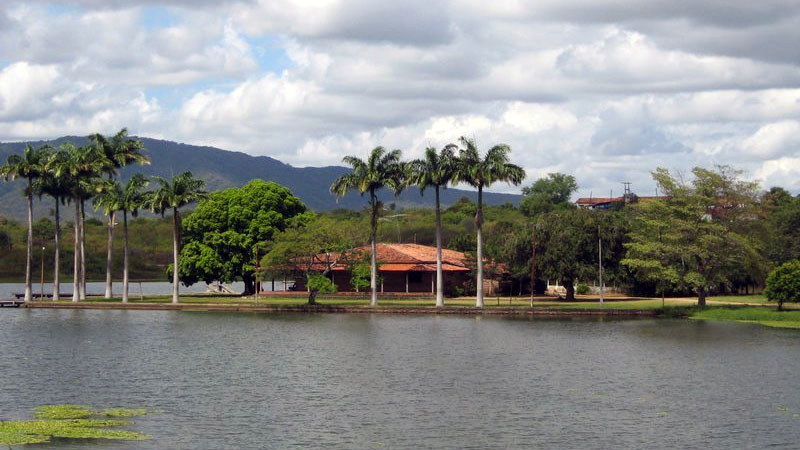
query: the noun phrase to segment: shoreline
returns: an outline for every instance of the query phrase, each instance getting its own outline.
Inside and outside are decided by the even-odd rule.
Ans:
[[[112,303],[90,302],[65,303],[61,302],[33,302],[22,306],[22,308],[41,309],[74,309],[117,310],[153,310],[176,311],[233,312],[268,313],[346,313],[409,314],[446,315],[497,315],[520,316],[571,317],[659,317],[659,310],[637,309],[571,309],[540,307],[496,307],[484,308],[453,306],[438,308],[434,306],[385,306],[309,305],[269,305],[180,303],[176,304],[152,303]]]

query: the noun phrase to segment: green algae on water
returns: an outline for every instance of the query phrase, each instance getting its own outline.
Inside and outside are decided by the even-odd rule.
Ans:
[[[81,405],[61,404],[57,405],[44,405],[35,408],[35,417],[38,419],[74,419],[92,416],[94,412],[90,407]]]
[[[146,414],[146,409],[134,409],[114,408],[98,413],[88,407],[79,405],[46,405],[35,409],[36,420],[18,420],[0,421],[0,444],[9,446],[31,444],[48,443],[53,438],[89,439],[141,440],[151,438],[149,436],[129,430],[107,429],[113,427],[132,425],[131,421],[108,419],[91,419],[86,416],[101,416],[112,417],[104,412],[123,414],[129,417]]]
[[[100,411],[98,415],[110,417],[132,417],[143,416],[147,414],[147,410],[142,408],[138,409],[120,408],[111,408]]]

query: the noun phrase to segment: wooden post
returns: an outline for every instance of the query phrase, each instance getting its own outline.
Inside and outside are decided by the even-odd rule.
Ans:
[[[603,290],[603,277],[602,254],[602,241],[599,237],[598,242],[598,251],[599,273],[599,303],[602,304],[604,303]]]
[[[408,293],[409,293],[409,273],[407,270],[405,273],[405,292]]]
[[[44,300],[44,254],[45,248],[46,247],[42,246],[41,261],[41,273],[40,294],[40,300]]]

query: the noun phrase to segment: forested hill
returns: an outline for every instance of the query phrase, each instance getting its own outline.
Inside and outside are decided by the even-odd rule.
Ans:
[[[338,200],[328,192],[333,180],[348,170],[344,167],[338,166],[297,168],[266,156],[256,156],[210,147],[182,144],[169,141],[146,138],[136,138],[142,141],[152,162],[147,166],[135,166],[127,168],[122,172],[123,180],[135,172],[166,177],[188,170],[206,181],[210,190],[242,185],[251,179],[258,178],[274,181],[289,188],[311,209],[322,211],[338,208],[359,209],[366,205],[366,201],[356,194],[351,194]],[[20,183],[0,183],[0,216],[24,218],[25,210]],[[396,202],[399,207],[433,205],[433,191],[427,191],[425,196],[420,196],[418,188],[411,188],[396,198],[389,193],[383,193],[383,201]],[[9,143],[0,143],[0,163],[4,163],[9,153],[20,152],[27,143],[36,146],[48,143],[55,146],[68,140],[78,145],[83,145],[88,141],[82,137],[63,137],[52,141]],[[463,195],[476,199],[475,191],[450,188],[442,191],[442,201],[445,205],[455,202]],[[518,203],[520,196],[511,194],[485,193],[483,198],[487,204]]]

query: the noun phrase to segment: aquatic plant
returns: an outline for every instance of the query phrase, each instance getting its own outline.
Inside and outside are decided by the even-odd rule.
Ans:
[[[147,414],[147,410],[142,408],[138,409],[120,408],[109,408],[99,412],[99,415],[110,417],[133,417],[142,416]]]
[[[0,421],[0,444],[8,446],[43,443],[48,443],[53,438],[137,440],[149,439],[150,436],[127,430],[115,430],[107,428],[130,425],[134,422],[129,421],[108,419],[90,419],[85,417],[104,415],[108,417],[130,417],[144,415],[147,411],[143,409],[112,408],[95,413],[89,406],[66,405],[46,405],[35,408],[35,415],[38,420],[18,420]]]
[[[59,404],[61,405],[44,405],[35,408],[35,417],[38,419],[72,419],[90,417],[94,412],[90,407],[81,405]]]

